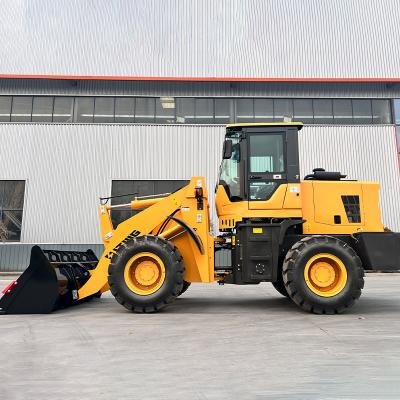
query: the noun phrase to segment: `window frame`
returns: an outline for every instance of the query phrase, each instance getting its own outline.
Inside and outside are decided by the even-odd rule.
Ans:
[[[0,96],[11,100],[4,100],[4,114],[2,124],[12,123],[39,124],[130,124],[146,125],[150,124],[167,125],[223,125],[234,122],[283,122],[284,118],[277,110],[285,107],[279,107],[280,102],[288,104],[285,113],[289,118],[303,120],[295,116],[296,108],[301,107],[301,101],[311,102],[312,116],[304,123],[311,125],[379,125],[396,124],[395,105],[399,99],[388,98],[314,97],[285,97],[239,96],[170,96],[176,108],[166,116],[160,114],[157,110],[157,105],[165,96],[127,95],[48,95],[43,94],[33,95],[19,95],[5,94]],[[52,114],[34,121],[33,110],[35,98],[51,98],[52,106]],[[96,103],[102,98],[110,98],[113,106],[112,115],[109,116],[108,121],[96,121]],[[116,115],[117,103],[124,98],[132,100],[133,107],[125,121]],[[30,112],[21,116],[13,116],[17,100],[24,97],[30,100]],[[371,105],[371,122],[368,115],[354,115],[356,101],[368,101]],[[65,104],[71,104],[71,113],[66,116],[56,116],[56,110],[58,106],[58,99],[72,99]],[[334,112],[335,102],[339,103],[349,101],[346,111],[347,116],[344,122]],[[249,120],[239,116],[239,103],[249,101],[251,105]],[[92,113],[85,117],[79,116],[80,100],[84,102],[91,102]],[[150,108],[149,115],[138,116],[138,108],[141,104],[141,100],[145,100]],[[318,101],[327,101],[329,105],[326,111],[327,115],[317,115]],[[203,101],[208,101],[210,109],[200,118],[199,104]],[[217,106],[224,105],[225,109],[224,113],[229,111],[229,117],[225,115],[216,117]],[[266,101],[267,114],[272,112],[272,116],[258,115],[263,113],[261,101]],[[186,118],[180,115],[179,109],[187,109],[190,115]],[[7,102],[10,109],[7,115]]]
[[[0,243],[19,243],[23,241],[24,221],[24,216],[26,200],[27,186],[27,179],[0,179],[0,190],[3,182],[10,182],[23,183],[22,203],[21,208],[13,207],[6,206],[2,204],[2,196],[0,196],[0,222],[4,221],[3,220],[3,215],[4,211],[17,212],[21,212],[21,227],[19,228],[19,232],[18,239],[14,240],[6,239],[4,240],[0,239]]]

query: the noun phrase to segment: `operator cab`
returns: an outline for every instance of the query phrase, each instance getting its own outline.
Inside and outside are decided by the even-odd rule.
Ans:
[[[228,125],[223,148],[223,159],[220,167],[218,184],[223,186],[230,202],[267,200],[271,197],[281,184],[300,182],[298,152],[298,131],[304,126],[299,121],[289,123],[256,123]]]

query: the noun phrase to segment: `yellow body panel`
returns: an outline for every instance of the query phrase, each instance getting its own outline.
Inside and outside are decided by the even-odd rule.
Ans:
[[[158,229],[168,216],[175,212],[174,217],[181,220],[194,230],[204,246],[201,253],[194,241],[186,231],[177,227],[175,221],[170,221],[165,228],[164,235],[176,245],[182,255],[185,268],[185,280],[189,282],[211,282],[215,281],[214,272],[214,238],[210,233],[210,228],[208,198],[204,177],[193,177],[188,185],[173,194],[154,201],[147,199],[143,201],[137,199],[132,202],[132,208],[147,208],[121,223],[116,227],[112,226],[110,215],[110,207],[104,206],[99,207],[102,236],[105,246],[105,250],[96,268],[87,282],[78,292],[79,298],[83,298],[107,289],[108,267],[114,254],[119,246],[123,245],[124,240],[146,234],[156,234]],[[202,209],[198,209],[198,199],[196,195],[196,190],[201,190]]]
[[[351,234],[358,231],[373,232],[382,232],[384,229],[381,219],[379,204],[379,184],[372,182],[344,181],[319,181],[311,180],[301,182],[302,214],[304,220],[303,229],[303,234]],[[361,222],[350,222],[346,214],[341,196],[359,196],[360,207]],[[334,219],[335,215],[340,217],[341,224],[335,223]]]
[[[375,232],[382,232],[384,228],[381,219],[379,204],[379,184],[372,182],[342,181],[329,181],[307,180],[297,184],[281,184],[268,201],[248,201],[230,202],[223,185],[219,185],[216,194],[216,206],[220,230],[235,228],[236,224],[246,218],[300,218],[304,219],[303,234],[351,234],[358,231]],[[358,196],[360,201],[361,223],[355,223],[348,220],[341,196]],[[340,216],[341,223],[337,224],[334,220],[334,216]]]
[[[297,209],[301,208],[302,203],[301,194],[301,187],[299,183],[294,184],[292,183],[288,183],[286,193],[283,205],[284,210],[285,209]]]
[[[293,192],[293,186],[298,190],[299,184],[284,184],[279,187],[269,200],[265,201],[247,201],[231,202],[228,197],[225,190],[222,185],[218,186],[216,194],[216,208],[219,219],[219,228],[221,230],[235,227],[236,224],[246,218],[302,218],[300,193]],[[289,195],[290,189],[292,191]]]

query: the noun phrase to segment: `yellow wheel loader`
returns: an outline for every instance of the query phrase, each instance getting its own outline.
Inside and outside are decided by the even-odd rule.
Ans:
[[[298,150],[298,137],[302,123],[236,124],[227,126],[216,194],[216,204],[220,235],[214,236],[210,231],[208,195],[204,178],[192,177],[188,185],[173,193],[133,198],[129,204],[111,205],[108,198],[101,199],[99,214],[104,252],[99,261],[90,250],[81,253],[44,250],[37,246],[33,246],[29,268],[15,281],[4,290],[0,303],[0,313],[45,313],[87,300],[109,289],[120,304],[134,312],[156,312],[171,303],[194,282],[218,282],[222,284],[257,284],[270,281],[278,291],[306,311],[321,314],[339,313],[350,307],[360,297],[364,282],[364,270],[400,270],[400,234],[385,230],[381,220],[378,196],[379,183],[345,180],[341,172],[331,172],[318,168],[300,181]],[[140,211],[117,226],[112,226],[111,211],[125,206]],[[229,252],[231,261],[225,265],[216,265],[215,256],[219,251]]]

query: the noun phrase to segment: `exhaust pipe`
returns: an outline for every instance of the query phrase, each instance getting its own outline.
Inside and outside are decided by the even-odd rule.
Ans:
[[[33,246],[31,250],[31,254],[29,266],[18,279],[7,286],[3,291],[3,295],[0,299],[0,314],[43,314],[47,313],[79,303],[77,294],[79,289],[84,285],[91,275],[90,271],[96,267],[98,260],[93,251],[89,249],[85,252],[50,250],[44,250],[37,246]],[[87,297],[80,302],[87,300]]]

